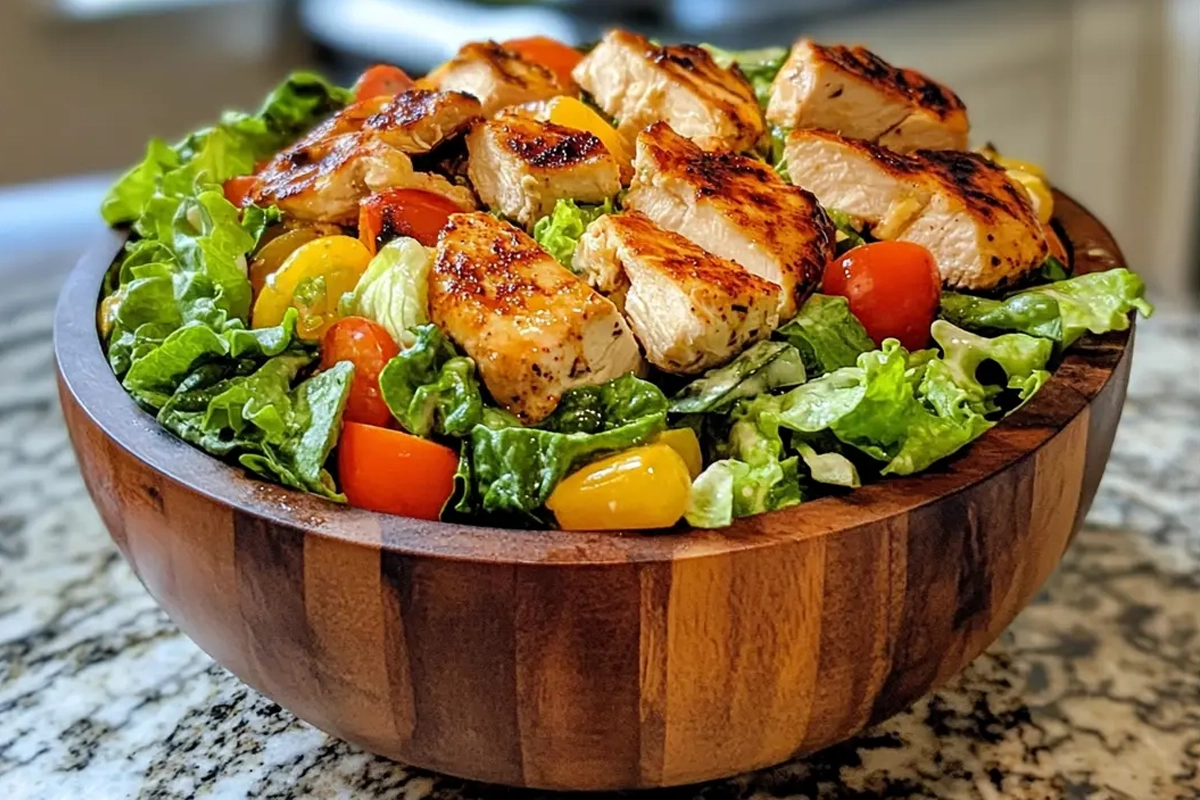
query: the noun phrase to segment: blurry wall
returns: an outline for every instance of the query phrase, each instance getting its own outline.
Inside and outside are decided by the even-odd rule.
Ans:
[[[114,15],[82,18],[67,13],[55,0],[0,0],[0,184],[124,166],[135,159],[150,134],[174,137],[209,119],[225,107],[254,106],[290,66],[302,61],[307,50],[298,31],[288,25],[280,0],[228,0],[210,5],[182,4],[177,8],[116,15],[121,2],[113,2]],[[103,11],[102,0],[91,0],[85,5]],[[139,5],[170,7],[170,2],[143,2]]]

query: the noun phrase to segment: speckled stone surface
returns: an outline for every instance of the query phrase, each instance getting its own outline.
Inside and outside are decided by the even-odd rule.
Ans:
[[[1111,462],[1087,525],[1040,597],[993,647],[948,687],[852,742],[785,766],[723,782],[659,792],[653,796],[845,798],[1099,799],[1165,800],[1200,795],[1200,316],[1164,314],[1141,326],[1129,399]],[[25,281],[0,296],[0,799],[48,798],[478,798],[536,794],[473,784],[399,766],[325,736],[240,683],[191,644],[156,607],[114,549],[84,491],[57,408],[49,336],[55,281]]]

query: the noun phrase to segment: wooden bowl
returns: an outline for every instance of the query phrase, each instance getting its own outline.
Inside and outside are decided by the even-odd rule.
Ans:
[[[250,685],[324,731],[394,759],[453,775],[509,785],[577,790],[667,786],[714,779],[764,767],[838,742],[896,713],[955,674],[999,635],[1053,571],[1092,500],[1108,457],[1126,390],[1131,332],[1083,339],[1031,403],[982,437],[960,457],[924,475],[876,483],[849,494],[738,522],[726,530],[662,535],[514,531],[418,521],[345,507],[258,481],[172,437],[127,397],[103,358],[93,319],[101,280],[124,238],[117,234],[80,263],[63,290],[54,327],[62,406],[85,482],[112,536],[150,593],[200,647]],[[1103,226],[1073,201],[1059,195],[1059,221],[1075,247],[1077,270],[1092,271],[1122,264],[1117,247]]]

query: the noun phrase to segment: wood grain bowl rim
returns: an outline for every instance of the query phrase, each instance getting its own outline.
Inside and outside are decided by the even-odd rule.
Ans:
[[[212,502],[307,533],[412,555],[469,562],[575,566],[672,561],[759,549],[779,543],[848,531],[934,503],[999,476],[1027,459],[1088,407],[1128,354],[1133,328],[1103,336],[1086,336],[1067,353],[1050,380],[1026,406],[1007,418],[958,455],[920,475],[882,480],[840,496],[822,498],[785,510],[738,520],[723,530],[682,530],[666,533],[529,531],[416,520],[339,505],[299,491],[264,482],[172,436],[132,400],[117,380],[103,354],[94,318],[103,277],[128,236],[124,232],[111,231],[79,261],[63,287],[54,317],[54,348],[61,386],[115,445],[156,471]],[[1056,191],[1056,219],[1074,247],[1077,274],[1125,266],[1120,250],[1104,225],[1070,197]]]

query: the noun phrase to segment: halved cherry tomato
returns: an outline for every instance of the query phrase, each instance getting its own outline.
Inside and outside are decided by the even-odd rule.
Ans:
[[[232,177],[225,181],[222,186],[225,197],[230,203],[239,208],[245,207],[248,203],[252,194],[258,185],[258,178],[252,175]]]
[[[567,89],[575,85],[571,73],[573,69],[583,58],[583,54],[574,48],[550,37],[542,36],[533,36],[507,40],[501,45],[506,49],[516,53],[522,58],[545,67],[555,74],[562,88]]]
[[[281,323],[288,308],[295,307],[299,313],[297,331],[303,339],[317,340],[338,319],[338,305],[343,294],[352,290],[372,258],[371,253],[356,239],[346,236],[326,236],[303,244],[292,253],[278,270],[267,277],[252,309],[252,325],[256,328],[271,327]]]
[[[940,301],[941,277],[932,254],[924,247],[911,243],[894,241],[873,243],[854,248],[828,263],[824,271],[822,291],[826,294],[843,296],[848,299],[851,312],[857,317],[877,345],[887,338],[896,338],[909,350],[923,349],[929,342],[930,329]]]
[[[453,491],[458,458],[453,450],[425,439],[396,430],[346,421],[338,444],[338,462],[341,485],[351,506],[422,519],[436,520]]]
[[[302,245],[326,235],[316,228],[302,227],[281,233],[262,246],[251,260],[249,267],[249,275],[254,296],[258,296],[270,275],[279,270],[290,255]]]
[[[437,193],[414,189],[392,189],[372,196],[361,202],[359,218],[359,239],[373,255],[379,246],[394,238],[405,236],[413,238],[426,246],[435,246],[440,232],[447,222],[450,215],[463,211],[456,203]]]
[[[379,64],[368,68],[358,79],[353,88],[355,100],[360,101],[382,96],[393,96],[413,88],[416,84],[404,71],[393,65]]]
[[[591,133],[597,137],[609,152],[623,167],[629,164],[631,160],[628,147],[618,131],[594,110],[578,99],[566,96],[557,96],[547,103],[545,115],[548,122]]]
[[[663,442],[630,449],[594,462],[564,478],[554,490],[546,504],[563,530],[634,530],[664,528],[674,525],[686,512],[690,496],[691,482],[688,466],[676,450]]]
[[[342,361],[351,361],[355,368],[351,387],[343,417],[349,421],[384,427],[392,421],[391,412],[381,396],[379,384],[379,373],[390,360],[399,353],[399,348],[385,328],[363,317],[346,317],[335,322],[325,333],[321,341],[321,369],[327,369]]]

